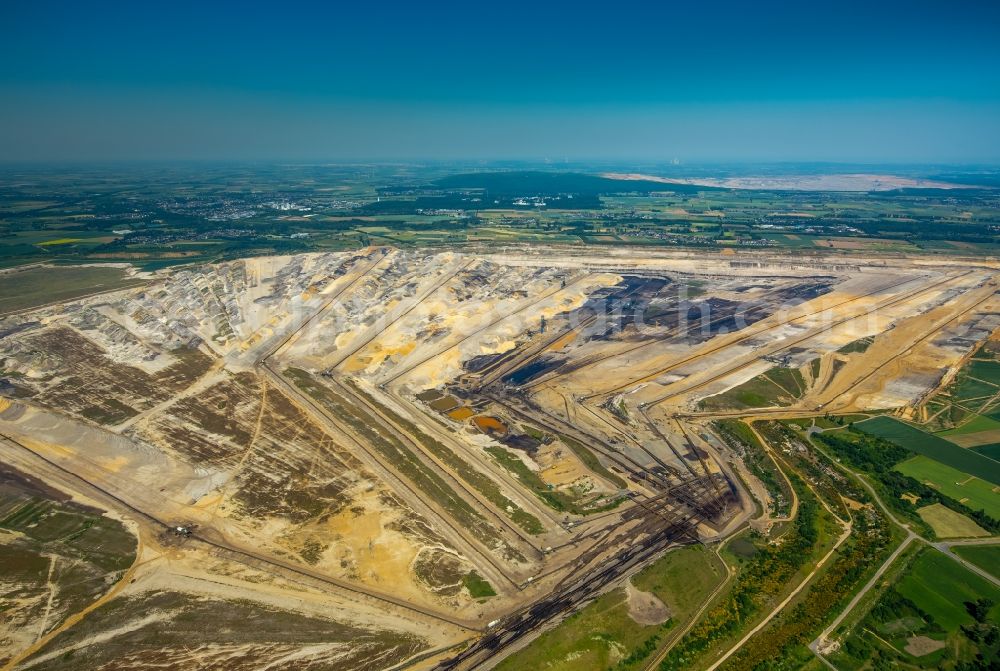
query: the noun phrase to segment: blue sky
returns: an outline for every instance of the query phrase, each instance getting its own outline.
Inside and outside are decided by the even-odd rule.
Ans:
[[[185,159],[595,158],[698,161],[999,162],[1000,155],[1000,4],[984,2],[831,2],[571,3],[555,2],[451,3],[60,2],[7,0],[0,5],[0,160]]]

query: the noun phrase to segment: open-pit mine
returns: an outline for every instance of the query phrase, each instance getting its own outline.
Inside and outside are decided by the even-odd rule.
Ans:
[[[374,247],[352,252],[263,257],[138,274],[127,288],[0,316],[0,516],[7,520],[0,547],[24,565],[6,574],[1,664],[10,669],[293,669],[488,668],[679,546],[716,543],[751,525],[764,532],[787,513],[744,460],[740,447],[717,432],[718,420],[737,417],[777,419],[919,407],[1000,325],[995,263],[954,257],[794,256],[771,252],[721,253],[521,247],[483,252]],[[62,545],[62,553],[38,549],[39,532],[90,540]]]

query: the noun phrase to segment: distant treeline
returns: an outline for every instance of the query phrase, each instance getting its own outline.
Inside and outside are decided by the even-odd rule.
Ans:
[[[579,173],[533,171],[495,171],[452,175],[437,180],[429,185],[414,187],[387,187],[378,190],[384,199],[361,207],[357,211],[364,214],[412,214],[422,210],[432,210],[532,209],[539,206],[534,202],[524,203],[520,199],[539,199],[547,209],[603,209],[600,196],[618,194],[647,194],[662,192],[696,193],[710,188],[683,184],[672,184],[643,180],[619,180]]]
[[[516,209],[531,210],[537,207],[533,204],[516,203],[518,197],[499,196],[493,194],[478,196],[460,193],[449,193],[437,196],[419,196],[414,199],[389,199],[367,204],[356,210],[359,214],[366,215],[379,214],[400,215],[441,210],[456,210],[473,211],[487,209]],[[550,209],[600,209],[604,206],[596,195],[576,195],[572,198],[555,195],[544,195],[544,206]],[[529,197],[539,194],[528,194]]]
[[[550,196],[562,194],[574,194],[578,196],[595,196],[621,193],[682,192],[692,193],[714,189],[710,187],[682,184],[672,184],[643,180],[619,180],[581,173],[532,171],[505,171],[469,173],[447,176],[433,183],[441,189],[481,189],[488,192],[492,197],[503,196],[513,197],[522,196]]]
[[[876,237],[880,236],[902,238],[916,240],[950,240],[966,242],[995,242],[1000,237],[1000,233],[981,223],[944,223],[928,221],[915,221],[911,222],[903,221],[882,220],[865,222],[851,222],[851,226],[859,229],[869,236]]]

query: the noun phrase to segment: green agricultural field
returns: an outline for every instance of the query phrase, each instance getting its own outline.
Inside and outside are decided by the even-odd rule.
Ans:
[[[980,508],[976,508],[971,500],[964,505],[944,491],[928,483],[924,473],[915,473],[916,477],[902,474],[896,467],[918,455],[892,442],[851,428],[845,431],[830,431],[813,435],[812,439],[832,457],[841,461],[853,469],[871,477],[875,487],[885,504],[893,509],[894,513],[907,519],[916,532],[931,536],[934,532],[917,513],[916,508],[936,503],[940,503],[973,519],[976,523],[994,533],[1000,531],[1000,523]],[[992,489],[993,485],[972,478],[966,474],[960,474],[963,480],[970,480],[962,494],[964,498],[975,488],[985,488],[986,493]],[[934,469],[948,468],[938,462],[922,456],[912,464]],[[942,471],[934,470],[934,474],[939,476]]]
[[[995,634],[1000,618],[1000,589],[935,549],[925,548],[911,559],[904,556],[901,561],[902,576],[883,592],[843,642],[842,648],[832,658],[837,668],[862,670],[891,669],[976,669],[989,667],[972,665],[977,656],[985,660],[995,659],[1000,645]]]
[[[964,371],[971,377],[996,385],[1000,385],[1000,361],[989,359],[981,359],[977,358],[972,360],[964,367]]]
[[[773,383],[781,388],[794,398],[800,398],[805,390],[806,385],[800,371],[796,368],[776,367],[764,373]]]
[[[143,285],[144,281],[130,278],[124,268],[100,266],[51,267],[45,266],[16,270],[0,273],[0,314],[7,313],[67,300],[94,293]]]
[[[602,671],[606,669],[641,670],[670,635],[671,631],[685,623],[723,578],[724,571],[714,553],[699,544],[674,550],[633,578],[632,583],[637,590],[654,594],[666,607],[668,615],[664,622],[656,624],[640,624],[630,616],[626,590],[621,588],[602,596],[498,665],[498,671],[520,671],[524,669],[544,669],[548,671]]]
[[[986,431],[1000,431],[1000,416],[997,412],[997,397],[1000,392],[1000,362],[997,357],[995,341],[986,341],[963,366],[954,380],[945,388],[930,399],[926,408],[933,414],[928,423],[928,429],[946,429],[937,435],[955,437]],[[989,436],[983,435],[983,443],[994,442]],[[974,442],[955,441],[965,446],[974,445]]]
[[[954,400],[964,404],[974,399],[987,399],[996,394],[998,390],[995,385],[966,376],[960,375],[959,380],[952,391]]]
[[[955,545],[950,550],[963,559],[974,564],[988,573],[1000,579],[1000,545]]]
[[[983,510],[992,517],[996,518],[1000,517],[1000,493],[996,492],[997,487],[980,479],[976,478],[922,455],[918,455],[896,465],[894,469],[923,483],[928,483],[937,491],[962,503],[972,510]]]
[[[954,545],[951,550],[964,559],[988,572],[995,577],[1000,578],[1000,545]]]
[[[949,508],[940,503],[935,503],[930,505],[922,507],[917,510],[918,515],[931,527],[938,538],[985,537],[991,535],[968,517]]]
[[[892,442],[911,451],[928,457],[953,468],[982,479],[995,485],[1000,485],[1000,463],[978,453],[957,446],[943,439],[889,417],[882,416],[854,424],[857,429]]]
[[[991,431],[1000,429],[1000,422],[987,415],[977,415],[972,415],[972,418],[964,422],[956,428],[943,431],[933,434],[945,437],[964,435],[986,431]]]
[[[993,444],[981,445],[972,448],[968,448],[978,453],[995,460],[1000,461],[1000,443],[991,443]]]
[[[963,603],[984,597],[992,599],[995,604],[989,613],[993,622],[1000,622],[1000,589],[936,550],[929,549],[918,557],[897,586],[899,592],[917,604],[920,608],[934,617],[934,621],[950,632],[957,630],[962,624],[971,624],[972,620]]]

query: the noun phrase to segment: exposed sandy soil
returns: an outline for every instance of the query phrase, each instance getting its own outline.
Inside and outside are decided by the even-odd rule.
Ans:
[[[973,447],[1000,442],[1000,429],[990,430],[943,437],[961,447]]]
[[[629,580],[626,584],[627,605],[629,617],[638,624],[647,626],[662,624],[670,618],[670,612],[666,605],[657,597],[653,594],[639,590]]]
[[[611,179],[651,181],[667,184],[683,184],[738,189],[751,189],[805,191],[884,191],[905,188],[929,188],[942,189],[973,188],[960,184],[879,174],[849,174],[778,176],[762,177],[738,177],[721,179],[705,178],[675,179],[635,173],[605,173],[601,176]]]
[[[835,249],[862,250],[888,244],[884,240],[869,238],[833,238],[831,239],[818,239],[814,241],[814,245],[818,247],[827,247]]]
[[[451,618],[476,627],[537,598],[570,573],[603,530],[626,534],[640,523],[629,495],[599,516],[557,508],[503,467],[486,449],[502,445],[560,496],[613,497],[623,488],[640,497],[657,493],[651,482],[622,470],[625,461],[674,484],[734,472],[709,428],[715,414],[699,410],[699,400],[720,395],[777,367],[798,370],[805,386],[768,372],[785,387],[779,407],[761,408],[762,415],[897,407],[918,404],[981,341],[1000,327],[995,263],[944,258],[792,257],[768,253],[698,254],[676,251],[513,249],[485,256],[433,250],[378,250],[251,259],[165,273],[149,287],[1,320],[0,327],[24,329],[0,341],[0,362],[23,385],[23,399],[0,399],[0,429],[30,450],[170,525],[193,525],[203,535],[259,554],[257,561],[236,561],[144,526],[144,555],[118,598],[136,604],[168,591],[202,603],[239,600],[421,643],[413,649],[451,645],[469,634]],[[303,659],[314,665],[357,662],[341,641],[251,641],[207,640],[213,662],[252,653],[279,665]],[[80,650],[109,646],[149,627],[175,627],[175,609],[167,606],[142,612],[121,628],[97,626]],[[655,625],[670,616],[661,602],[628,586],[630,615],[638,622]],[[747,496],[701,533],[713,535],[750,517]],[[342,400],[327,406],[289,378],[292,368]],[[472,571],[486,578],[498,596],[474,599],[464,581]],[[158,650],[157,660],[183,664],[187,653]],[[848,176],[886,187],[900,183],[884,176]],[[372,639],[372,657],[387,662],[392,655]],[[425,611],[422,615],[378,598],[387,595]],[[281,562],[300,567],[309,578],[292,579]],[[578,454],[557,436],[570,436],[586,448]],[[864,337],[867,350],[838,351]]]
[[[933,639],[922,635],[910,637],[907,641],[907,645],[903,649],[909,654],[915,657],[919,657],[927,655],[943,648],[946,646],[946,642]]]
[[[429,646],[446,645],[456,640],[456,633],[421,622],[409,622],[347,600],[188,548],[157,545],[155,540],[144,545],[144,551],[123,589],[74,628],[76,637],[56,637],[22,668],[52,667],[54,661],[72,654],[76,664],[111,654],[130,668],[157,668],[161,663],[202,668],[228,660],[227,668],[243,668],[241,660],[252,659],[252,669],[286,665],[294,662],[320,666],[334,664],[339,668],[368,668],[380,660],[402,660]],[[182,641],[172,642],[167,632],[186,625],[180,623],[202,611],[217,610],[216,625],[188,631]],[[227,611],[248,607],[259,623],[250,631],[225,626]],[[291,625],[300,621],[299,629],[270,635],[261,631],[261,620],[267,617]],[[313,626],[327,633],[302,638],[302,625]],[[142,633],[148,629],[159,634],[148,638]],[[104,616],[104,608],[116,614]]]

